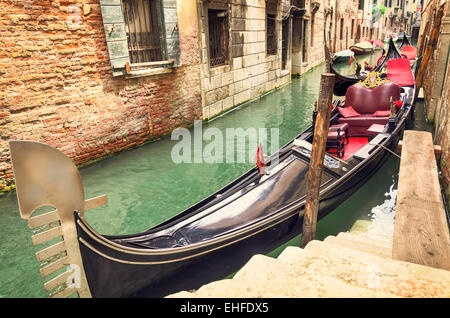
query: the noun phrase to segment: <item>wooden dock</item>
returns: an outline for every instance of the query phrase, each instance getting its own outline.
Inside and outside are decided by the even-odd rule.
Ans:
[[[393,237],[387,237],[361,232],[361,226],[351,233],[341,233],[336,236],[329,236],[323,241],[312,240],[305,248],[287,247],[276,259],[261,255],[256,255],[231,279],[220,280],[203,286],[194,292],[184,291],[167,296],[171,298],[190,298],[213,297],[233,298],[278,297],[346,297],[350,298],[397,297],[439,297],[450,298],[450,288],[449,254],[450,248],[449,232],[441,195],[431,134],[424,132],[406,131],[404,137],[399,182],[396,217]]]
[[[450,270],[450,236],[440,186],[433,142],[431,133],[420,131],[405,131],[402,146],[395,220],[393,247],[393,258],[395,259],[443,269]]]

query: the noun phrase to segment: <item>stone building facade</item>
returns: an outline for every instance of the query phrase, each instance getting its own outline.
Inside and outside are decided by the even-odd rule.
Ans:
[[[209,119],[235,106],[258,97],[262,94],[289,82],[291,73],[290,34],[291,30],[290,5],[289,1],[255,0],[220,0],[216,1],[203,1],[199,3],[199,19],[201,59],[200,64],[203,118]]]

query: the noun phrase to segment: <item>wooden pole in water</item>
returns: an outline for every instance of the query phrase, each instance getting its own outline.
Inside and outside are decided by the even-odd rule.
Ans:
[[[415,96],[414,100],[416,100],[420,89],[422,86],[425,73],[429,60],[430,60],[437,45],[441,22],[443,17],[444,9],[446,3],[444,2],[440,7],[438,11],[436,19],[432,29],[430,39],[425,50],[420,66],[417,72],[416,79],[416,89]]]
[[[321,75],[321,80],[317,115],[314,130],[314,136],[311,155],[310,165],[308,173],[308,185],[306,203],[306,208],[303,220],[303,226],[301,244],[302,249],[311,241],[315,238],[316,227],[319,204],[319,194],[323,168],[323,164],[326,148],[326,144],[328,135],[330,115],[330,106],[332,102],[333,89],[335,78],[335,74],[325,73]]]

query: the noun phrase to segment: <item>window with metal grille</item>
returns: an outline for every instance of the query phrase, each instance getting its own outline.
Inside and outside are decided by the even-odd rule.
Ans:
[[[161,61],[163,56],[162,50],[160,21],[159,17],[161,13],[160,1],[156,0],[122,0],[122,5],[126,29],[126,30],[130,60],[131,64],[151,62],[154,61]]]
[[[273,55],[277,53],[277,46],[276,25],[276,15],[271,14],[267,14],[267,27],[266,31],[267,35],[267,54],[269,55]]]
[[[210,53],[210,65],[211,67],[223,65],[227,64],[229,60],[229,33],[228,12],[223,10],[217,10],[209,9],[208,12],[209,49]]]

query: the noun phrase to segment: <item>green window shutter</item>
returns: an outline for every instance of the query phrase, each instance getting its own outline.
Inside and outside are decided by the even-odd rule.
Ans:
[[[125,64],[130,62],[127,39],[125,28],[125,25],[123,13],[121,5],[121,0],[100,0],[103,22],[105,30],[107,44],[112,68],[113,76],[118,76],[126,74],[125,68]]]
[[[162,0],[163,14],[163,25],[165,29],[165,35],[166,51],[167,59],[175,59],[175,66],[180,66],[181,64],[180,44],[179,35],[178,25],[177,6],[177,0]]]

